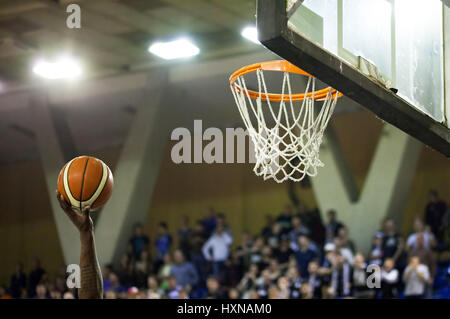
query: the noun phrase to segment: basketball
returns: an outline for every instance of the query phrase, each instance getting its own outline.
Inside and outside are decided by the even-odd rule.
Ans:
[[[109,199],[112,193],[114,183],[112,174],[108,166],[99,159],[89,156],[81,156],[73,159],[64,165],[59,174],[57,184],[57,188],[59,192],[69,204],[81,211],[84,207],[90,205],[92,210],[96,210],[103,206]]]

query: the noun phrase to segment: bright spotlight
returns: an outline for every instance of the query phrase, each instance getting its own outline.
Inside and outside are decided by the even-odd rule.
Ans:
[[[148,50],[149,52],[162,58],[168,60],[190,57],[199,54],[200,49],[187,39],[181,38],[176,40],[168,42],[156,42],[151,45]]]
[[[260,41],[258,39],[258,35],[257,28],[255,27],[246,27],[241,31],[241,35],[248,40],[254,43],[259,44],[260,44]]]
[[[44,78],[53,80],[56,79],[72,79],[80,76],[82,72],[81,67],[77,61],[69,57],[63,57],[56,60],[52,61],[41,60],[36,62],[33,68],[33,72],[38,75]]]

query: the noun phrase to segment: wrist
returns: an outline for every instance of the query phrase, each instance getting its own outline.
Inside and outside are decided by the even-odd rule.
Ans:
[[[92,230],[81,230],[80,233],[80,239],[82,242],[85,241],[89,241],[93,239],[94,235]]]

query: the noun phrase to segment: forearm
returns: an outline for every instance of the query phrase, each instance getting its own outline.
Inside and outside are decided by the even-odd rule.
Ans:
[[[80,262],[81,276],[81,286],[79,290],[79,299],[103,299],[103,284],[101,272],[96,253],[95,242],[93,231],[80,232],[81,248]]]

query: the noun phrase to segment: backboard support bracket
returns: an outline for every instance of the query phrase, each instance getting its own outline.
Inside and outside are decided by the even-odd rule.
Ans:
[[[442,124],[437,122],[391,91],[368,77],[359,70],[321,47],[289,29],[287,24],[286,1],[257,0],[257,24],[259,40],[266,47],[284,59],[296,65],[326,83],[369,110],[382,120],[391,124],[425,144],[450,158],[450,130]]]

